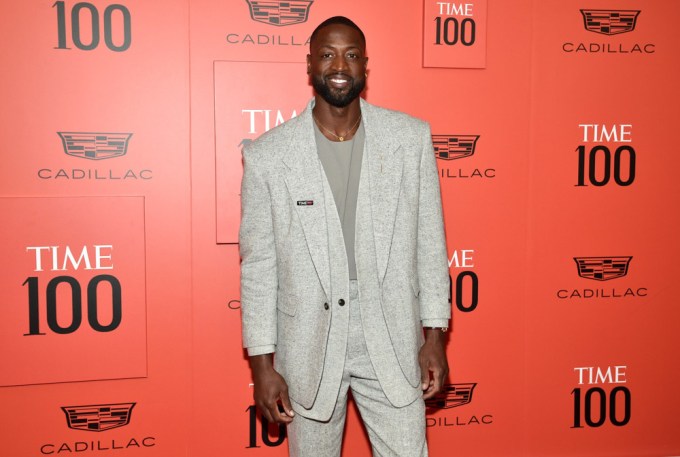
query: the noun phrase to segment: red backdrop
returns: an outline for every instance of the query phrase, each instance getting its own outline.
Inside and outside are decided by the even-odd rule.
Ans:
[[[451,369],[447,391],[427,413],[431,455],[496,456],[680,455],[677,380],[680,312],[676,306],[680,223],[673,131],[678,120],[678,2],[657,0],[641,4],[632,0],[552,1],[386,2],[168,0],[157,2],[85,2],[4,2],[0,4],[1,96],[0,122],[4,166],[0,168],[0,211],[3,215],[0,319],[2,455],[16,457],[50,455],[233,456],[286,456],[286,440],[279,427],[263,425],[252,404],[251,374],[240,340],[238,229],[242,146],[264,132],[301,112],[311,95],[304,66],[308,38],[315,25],[333,14],[348,15],[362,27],[368,38],[369,76],[366,97],[372,103],[407,112],[431,122],[440,173],[451,271],[453,328],[448,348]],[[351,407],[343,456],[370,456],[367,437]]]

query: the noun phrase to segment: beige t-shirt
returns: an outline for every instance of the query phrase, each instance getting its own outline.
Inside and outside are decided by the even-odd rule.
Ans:
[[[356,266],[354,252],[355,236],[356,208],[363,153],[365,134],[362,122],[351,140],[340,142],[331,141],[325,137],[316,124],[314,124],[317,149],[319,158],[321,162],[331,189],[341,224],[348,261],[349,279],[357,279]]]

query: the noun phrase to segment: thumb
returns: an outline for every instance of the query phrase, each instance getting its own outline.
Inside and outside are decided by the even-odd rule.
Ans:
[[[421,389],[426,391],[430,384],[430,376],[428,368],[426,364],[422,364],[421,367]]]
[[[286,414],[292,418],[295,414],[292,408],[292,407],[287,390],[284,390],[281,394],[280,396],[282,405]]]

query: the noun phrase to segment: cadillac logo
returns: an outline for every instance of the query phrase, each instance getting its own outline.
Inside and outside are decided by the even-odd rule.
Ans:
[[[442,389],[442,391],[430,399],[426,400],[427,407],[441,409],[448,409],[464,405],[470,403],[472,399],[472,394],[476,383],[465,383],[463,384],[451,384],[445,385]]]
[[[617,257],[575,257],[574,259],[577,265],[579,276],[586,279],[601,281],[605,281],[625,276],[632,256],[621,256]]]
[[[99,432],[128,425],[131,416],[131,412],[136,403],[119,403],[117,404],[110,404],[79,406],[69,406],[61,408],[66,415],[68,427],[72,429]]]
[[[129,140],[133,133],[102,133],[80,132],[57,132],[61,139],[64,148],[64,152],[68,155],[93,160],[102,160],[121,156],[126,154]]]
[[[291,1],[271,0],[246,0],[249,6],[250,14],[252,20],[276,26],[285,26],[307,22],[310,7],[314,0],[295,0]]]
[[[634,30],[637,18],[641,10],[580,10],[583,17],[586,30],[607,35],[613,35],[630,32]]]
[[[439,159],[446,160],[453,160],[468,157],[474,154],[476,143],[479,138],[479,135],[432,135],[435,156]]]

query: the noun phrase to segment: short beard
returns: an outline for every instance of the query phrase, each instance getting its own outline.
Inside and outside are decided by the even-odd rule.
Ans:
[[[326,102],[335,107],[342,108],[347,106],[361,94],[365,87],[366,80],[364,78],[358,79],[351,78],[349,90],[343,94],[339,94],[333,91],[325,82],[324,78],[320,76],[316,77],[312,76],[312,85],[315,90]]]

